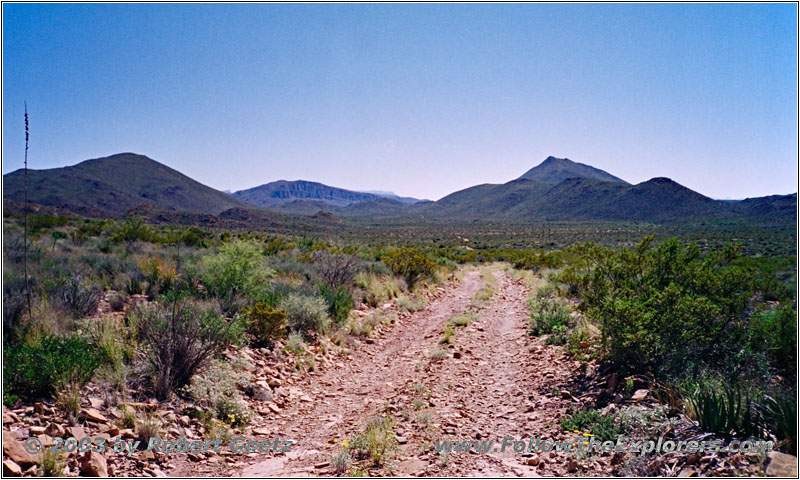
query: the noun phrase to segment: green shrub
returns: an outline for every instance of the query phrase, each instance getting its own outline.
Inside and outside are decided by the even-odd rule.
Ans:
[[[319,289],[319,294],[324,299],[328,306],[328,312],[331,318],[335,323],[340,325],[344,323],[347,319],[351,310],[355,307],[355,301],[344,286],[340,286],[335,288],[326,283],[321,283]]]
[[[272,347],[275,340],[285,337],[287,334],[288,326],[286,320],[286,312],[274,309],[269,305],[265,303],[258,303],[243,310],[243,314],[247,320],[247,331],[254,339],[253,345],[257,347]]]
[[[151,369],[153,390],[157,398],[163,400],[172,392],[189,384],[195,373],[210,362],[214,355],[222,351],[232,343],[239,340],[244,331],[244,322],[238,317],[229,320],[222,318],[215,309],[202,308],[191,302],[175,298],[170,305],[142,305],[135,311],[136,323],[141,346]]]
[[[553,333],[557,327],[562,334],[570,326],[571,320],[569,307],[562,300],[538,299],[529,299],[528,306],[530,312],[529,329],[529,335],[536,336]]]
[[[428,256],[418,250],[402,247],[394,250],[382,256],[381,259],[392,272],[403,277],[407,283],[409,288],[413,288],[416,282],[422,278],[431,276],[436,269],[436,264],[428,258]]]
[[[310,296],[292,293],[282,300],[280,306],[286,313],[290,327],[295,331],[307,336],[313,336],[314,333],[323,333],[327,332],[330,326],[330,318],[328,314],[328,307],[324,300],[317,296]]]
[[[95,346],[85,339],[77,336],[58,337],[45,335],[35,345],[21,344],[4,349],[3,376],[5,392],[33,399],[43,397],[51,398],[63,387],[69,383],[81,386],[91,378],[95,370],[101,363],[101,355]]]
[[[624,373],[654,373],[670,375],[685,371],[687,365],[708,365],[714,368],[721,368],[740,351],[745,339],[749,302],[753,295],[753,272],[732,263],[738,256],[738,249],[730,246],[703,254],[694,243],[686,246],[673,239],[652,247],[653,237],[647,237],[635,249],[623,248],[617,251],[591,244],[578,245],[571,250],[579,258],[564,269],[558,280],[578,290],[582,299],[581,307],[590,319],[597,321],[602,333],[603,347],[616,367]]]
[[[262,247],[256,243],[237,240],[223,245],[218,253],[205,256],[201,262],[204,268],[201,274],[201,280],[209,295],[217,300],[224,313],[235,312],[241,305],[251,299],[256,299],[267,284],[267,279],[275,273],[265,266]]]
[[[590,433],[602,442],[611,440],[614,441],[624,432],[615,424],[615,419],[613,415],[601,415],[599,411],[595,410],[581,410],[569,415],[565,416],[561,418],[560,423],[563,430],[572,433],[576,431],[583,433]]]
[[[765,352],[770,362],[778,373],[793,380],[796,375],[797,353],[797,311],[789,305],[785,305],[778,308],[753,313],[750,324],[750,335],[749,344],[752,350]]]

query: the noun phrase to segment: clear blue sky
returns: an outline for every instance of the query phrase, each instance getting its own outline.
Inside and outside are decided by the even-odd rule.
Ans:
[[[145,154],[215,188],[237,190],[279,179],[306,179],[351,189],[394,191],[399,194],[435,199],[468,185],[508,182],[552,154],[590,164],[634,183],[662,175],[714,198],[739,198],[797,191],[797,12],[794,4],[506,5],[289,5],[133,4],[129,5],[3,4],[3,173],[23,166],[23,100],[27,100],[31,123],[30,168],[50,168],[126,151]]]

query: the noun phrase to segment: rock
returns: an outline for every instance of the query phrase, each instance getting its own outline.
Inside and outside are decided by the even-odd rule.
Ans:
[[[539,464],[540,461],[537,455],[527,459],[526,464],[527,462],[527,465],[535,466]]]
[[[640,389],[635,391],[631,399],[632,402],[640,402],[646,398],[649,393],[649,390],[645,389]]]
[[[21,467],[26,468],[38,464],[37,458],[26,451],[22,442],[8,438],[3,438],[3,452],[5,456]]]
[[[8,459],[3,461],[3,476],[10,476],[17,477],[22,475],[22,470],[20,466],[12,460]]]
[[[255,435],[263,436],[267,436],[271,435],[271,431],[269,428],[263,427],[257,427],[252,429],[252,433]]]
[[[567,473],[571,473],[575,472],[578,468],[578,463],[577,461],[573,459],[568,462],[567,469]]]
[[[403,476],[417,476],[417,473],[424,472],[427,465],[425,462],[417,458],[409,458],[399,463],[398,469],[399,473]]]
[[[30,426],[29,429],[30,434],[35,436],[38,435],[44,434],[46,430],[46,428],[42,426],[37,426],[33,425],[35,426]]]
[[[267,381],[267,382],[269,386],[274,388],[276,387],[280,387],[282,384],[281,380],[278,378],[273,378],[275,377],[271,378]]]
[[[768,462],[766,472],[767,476],[784,477],[792,477],[797,478],[798,474],[797,463],[797,458],[798,457],[776,451],[771,451],[768,455]]]
[[[281,409],[274,403],[268,403],[268,407],[273,413],[277,414],[281,412]]]
[[[103,415],[97,410],[93,408],[89,408],[82,411],[80,415],[81,418],[99,423],[108,423],[110,420]]]
[[[76,426],[66,427],[66,432],[68,436],[73,437],[79,440],[88,436],[85,431],[82,427]]]
[[[52,437],[65,437],[65,429],[61,425],[54,423],[50,423],[44,431],[48,435]]]
[[[12,415],[14,415],[11,413],[6,411],[4,406],[3,409],[3,425],[14,423],[15,421]]]
[[[323,461],[314,465],[314,468],[317,469],[321,469],[329,466],[331,462],[327,461]]]
[[[86,453],[83,457],[81,457],[80,470],[84,475],[95,477],[108,477],[107,463],[105,458],[99,453],[91,451]]]
[[[566,400],[567,400],[571,399],[572,395],[571,394],[568,390],[561,390],[560,395],[561,393],[561,399]]]
[[[406,444],[408,440],[407,439],[406,437],[397,435],[396,434],[395,438],[398,443],[398,444],[403,445],[401,444]]]
[[[259,385],[255,385],[252,389],[252,398],[257,401],[264,402],[274,402],[274,398],[269,388],[265,388]]]
[[[696,470],[689,468],[684,468],[678,473],[678,477],[694,477],[698,476],[698,474]]]
[[[114,426],[110,426],[104,433],[106,433],[112,437],[115,437],[119,435],[120,431],[119,427]]]

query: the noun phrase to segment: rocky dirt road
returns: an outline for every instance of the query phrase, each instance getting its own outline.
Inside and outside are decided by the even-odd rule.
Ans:
[[[570,402],[561,398],[558,386],[565,384],[575,365],[564,357],[560,348],[547,346],[526,335],[528,287],[499,270],[492,273],[497,280],[496,292],[483,308],[470,307],[470,302],[484,282],[477,271],[467,273],[460,284],[434,301],[425,309],[397,322],[388,333],[355,352],[347,362],[307,376],[293,387],[306,393],[310,401],[296,402],[268,423],[269,435],[263,435],[264,440],[278,437],[295,441],[288,454],[250,455],[244,468],[220,470],[218,474],[251,477],[332,475],[331,456],[343,449],[341,443],[363,429],[369,418],[388,414],[392,419],[398,447],[382,467],[365,466],[368,475],[469,476],[550,475],[567,472],[571,458],[515,452],[509,446],[505,452],[443,454],[436,451],[435,441],[450,440],[491,439],[499,447],[504,437],[527,440],[531,435],[559,439],[558,419]],[[443,329],[452,315],[471,310],[476,312],[475,320],[466,327],[457,328],[449,346],[439,344]],[[445,358],[433,359],[429,353],[442,348],[448,352]],[[192,475],[191,464],[170,475]]]

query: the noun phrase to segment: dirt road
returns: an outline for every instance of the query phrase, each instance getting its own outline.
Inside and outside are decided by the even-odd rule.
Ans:
[[[470,307],[470,302],[484,282],[477,271],[467,273],[459,284],[434,301],[426,308],[395,324],[388,333],[355,351],[348,361],[320,372],[312,372],[293,386],[311,398],[294,404],[269,421],[267,439],[277,436],[294,441],[289,454],[252,455],[246,459],[247,467],[218,472],[225,475],[253,477],[332,475],[331,456],[343,449],[342,442],[364,429],[367,419],[380,415],[391,415],[398,445],[390,459],[381,467],[367,467],[367,475],[468,476],[534,476],[566,473],[570,458],[544,454],[514,453],[513,448],[485,453],[440,453],[435,446],[438,440],[493,440],[499,448],[504,437],[526,440],[530,437],[560,438],[558,419],[569,403],[561,400],[558,386],[565,384],[576,366],[564,357],[559,347],[547,346],[526,334],[528,316],[525,304],[529,288],[500,270],[492,272],[497,281],[496,292],[483,308]],[[443,329],[453,315],[471,310],[476,313],[475,321],[464,327],[456,328],[449,345],[440,344]],[[447,350],[445,358],[435,359],[429,354],[435,350]]]

